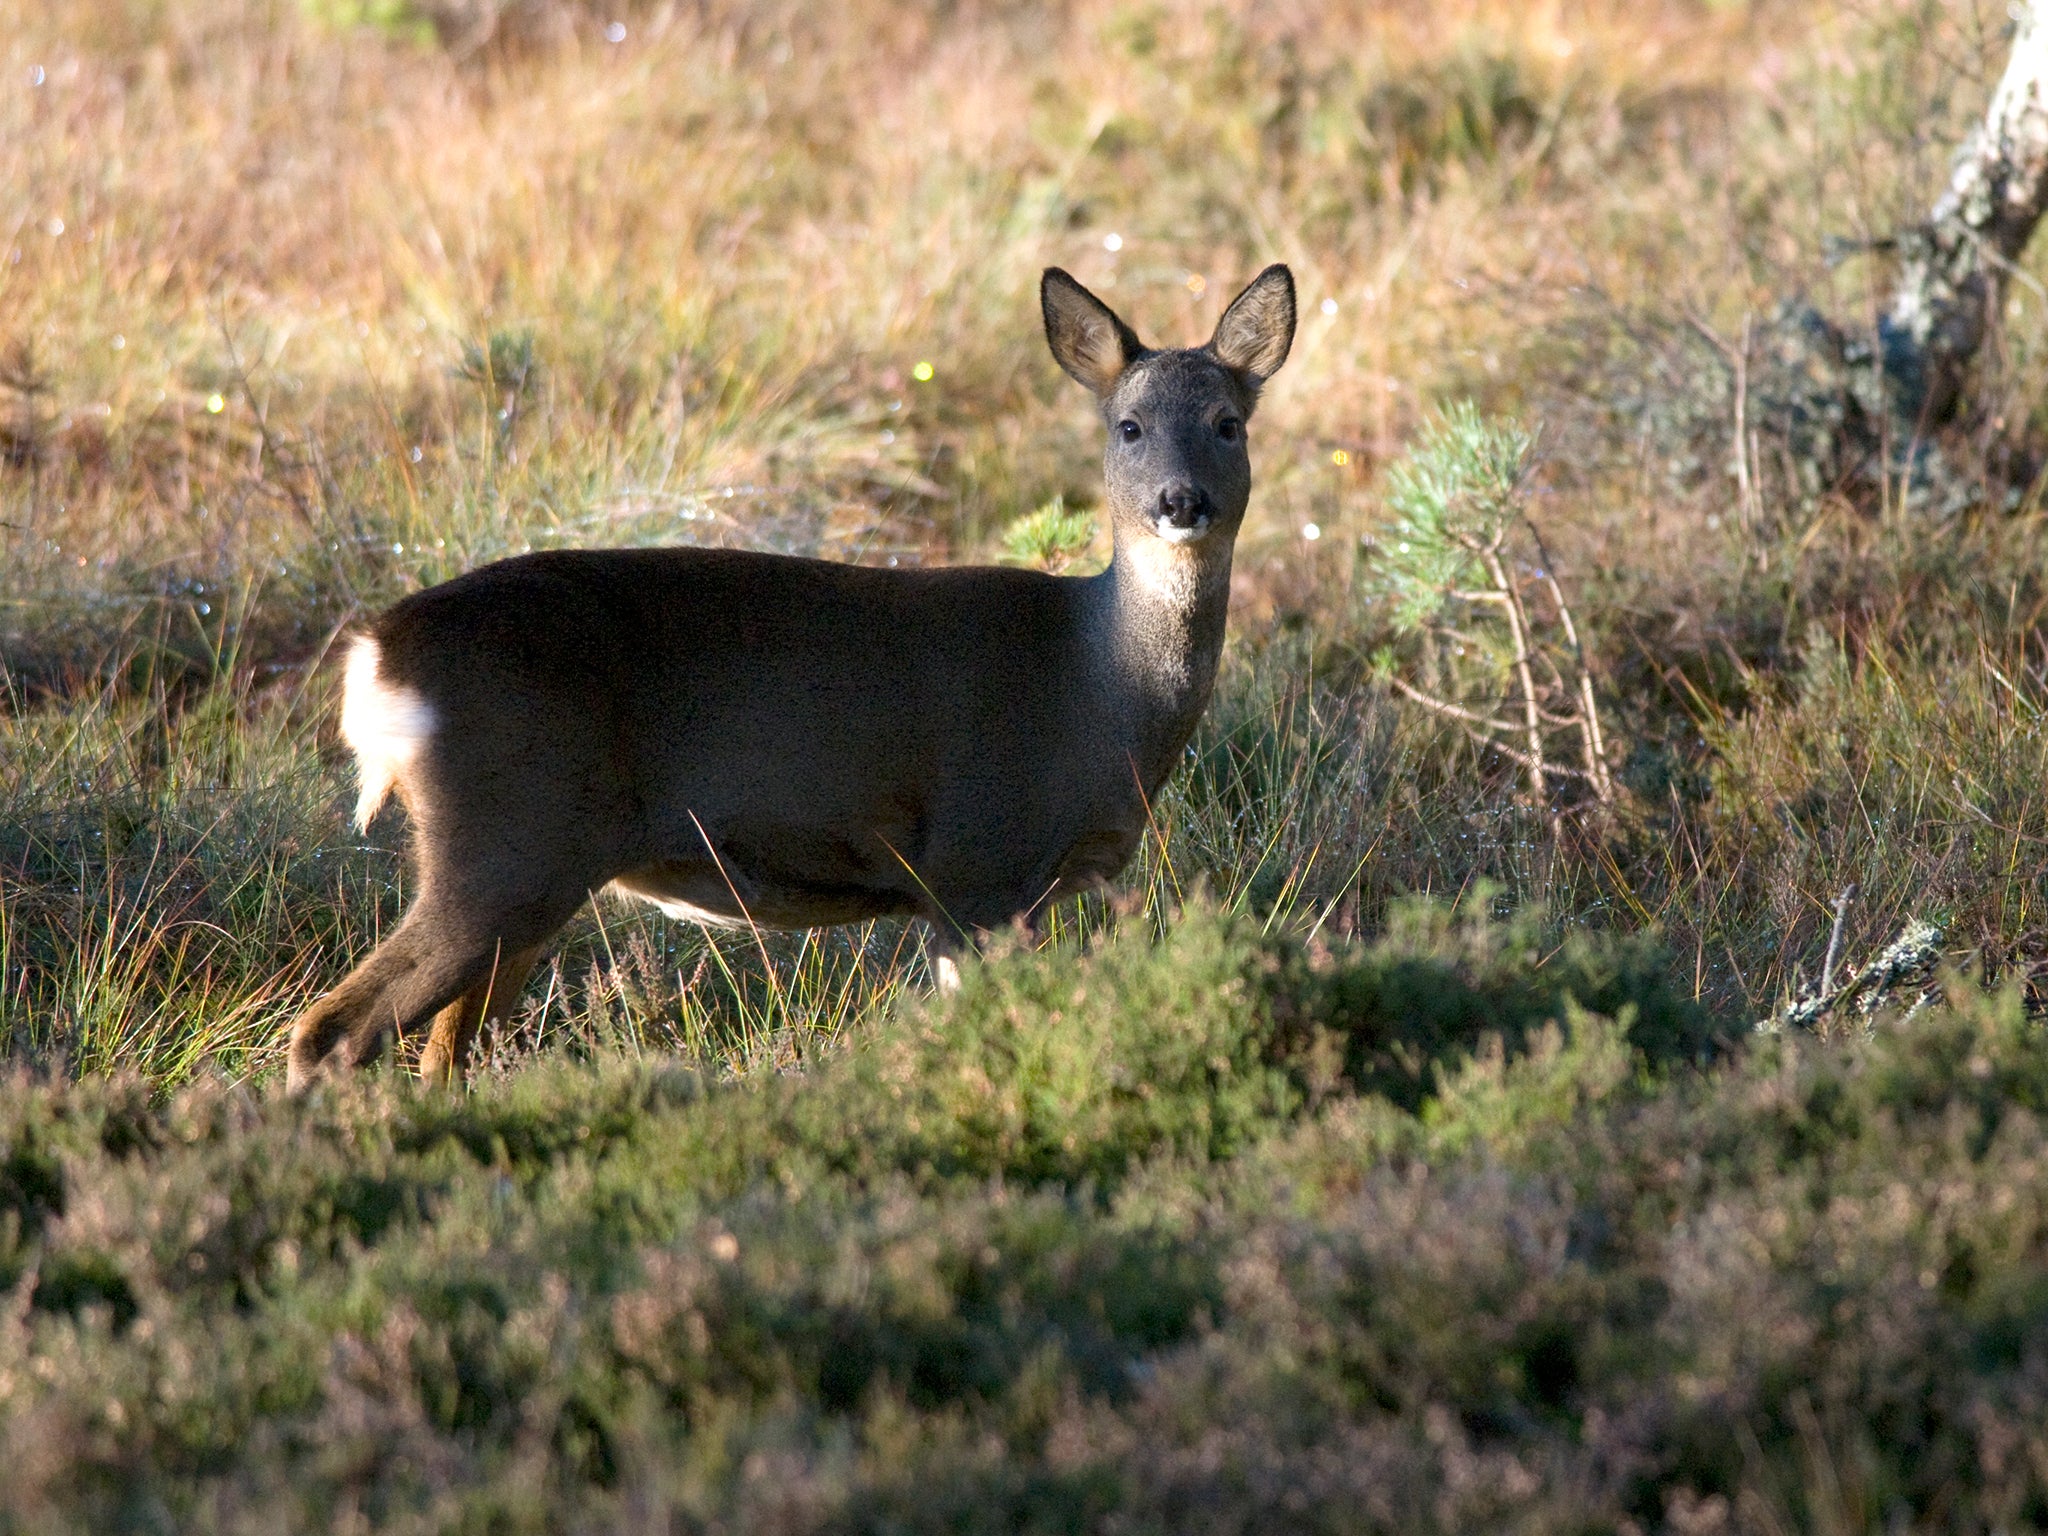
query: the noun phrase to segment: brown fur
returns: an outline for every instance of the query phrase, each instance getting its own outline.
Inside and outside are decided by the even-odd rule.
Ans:
[[[1120,871],[1208,699],[1223,638],[1231,547],[1251,485],[1242,424],[1293,334],[1293,288],[1284,268],[1269,268],[1229,310],[1208,348],[1154,352],[1065,273],[1048,272],[1043,291],[1049,341],[1062,365],[1097,392],[1111,436],[1105,467],[1116,554],[1103,574],[1071,579],[997,567],[891,571],[747,552],[678,549],[548,552],[497,562],[405,600],[371,623],[344,714],[368,776],[389,773],[412,819],[420,893],[397,931],[292,1026],[290,1082],[302,1087],[331,1059],[357,1066],[435,1019],[424,1066],[456,1078],[480,1018],[507,1005],[532,959],[591,892],[610,884],[711,919],[800,928],[899,914],[926,918],[944,950]],[[397,721],[400,749],[379,757],[380,721]]]
[[[452,1085],[463,1081],[470,1051],[483,1020],[501,1023],[509,1014],[542,951],[537,947],[500,958],[492,975],[441,1010],[435,1018],[419,1060],[419,1076],[425,1081]]]

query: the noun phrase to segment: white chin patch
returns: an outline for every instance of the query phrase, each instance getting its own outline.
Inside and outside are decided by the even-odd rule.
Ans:
[[[1180,527],[1163,518],[1155,518],[1155,529],[1159,537],[1170,544],[1188,544],[1198,541],[1207,535],[1211,526],[1209,516],[1204,514],[1190,527]]]

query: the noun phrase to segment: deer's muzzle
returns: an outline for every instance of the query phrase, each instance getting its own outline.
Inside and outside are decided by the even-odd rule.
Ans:
[[[1180,543],[1191,542],[1205,535],[1211,524],[1211,502],[1206,492],[1194,486],[1177,486],[1161,492],[1154,525],[1158,534],[1169,542]]]

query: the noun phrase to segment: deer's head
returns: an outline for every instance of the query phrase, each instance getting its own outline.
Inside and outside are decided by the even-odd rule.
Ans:
[[[1262,387],[1288,356],[1296,320],[1294,283],[1285,265],[1273,265],[1256,277],[1224,312],[1209,342],[1198,348],[1149,349],[1117,314],[1062,269],[1047,269],[1041,284],[1042,309],[1050,348],[1064,370],[1096,395],[1109,434],[1104,466],[1107,497],[1118,548],[1135,552],[1154,540],[1196,556],[1228,550],[1245,512],[1251,483],[1246,430]]]

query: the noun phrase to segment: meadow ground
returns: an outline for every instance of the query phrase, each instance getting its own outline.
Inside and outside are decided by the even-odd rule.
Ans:
[[[1987,0],[1567,0],[1532,3],[920,5],[524,0],[0,0],[0,1053],[0,1529],[2009,1531],[2048,1525],[2048,927],[2047,299],[2023,271],[1946,447],[1975,490],[1937,505],[1907,479],[1816,475],[1758,342],[1754,393],[1729,365],[1793,303],[1868,326],[1890,277],[1885,237],[1920,215],[2004,58],[2006,6]],[[894,925],[737,941],[612,905],[581,918],[459,1099],[384,1074],[292,1104],[280,1093],[282,1028],[403,906],[402,816],[353,834],[328,653],[350,618],[485,559],[528,548],[689,540],[883,561],[1096,560],[1097,426],[1037,334],[1037,272],[1065,265],[1159,341],[1199,341],[1240,281],[1274,258],[1296,270],[1304,324],[1252,427],[1256,477],[1220,694],[1126,881],[932,1001],[918,935]],[[1574,763],[1580,657],[1605,732],[1613,795],[1556,775],[1533,804],[1524,767],[1418,696],[1491,712],[1512,669],[1488,607],[1416,601],[1433,423],[1460,401],[1536,434],[1507,567],[1538,630],[1553,763]]]

